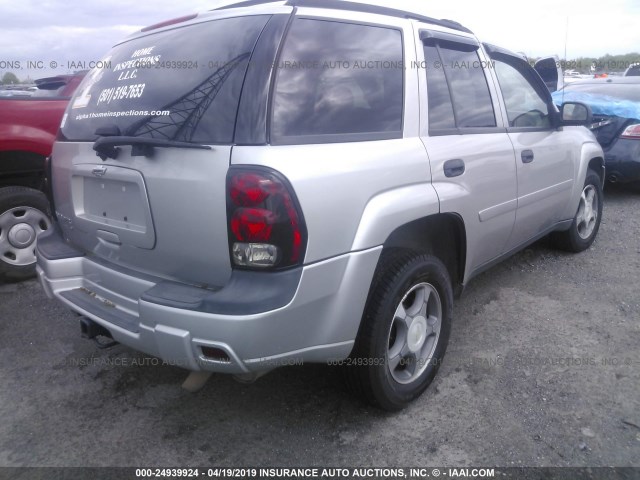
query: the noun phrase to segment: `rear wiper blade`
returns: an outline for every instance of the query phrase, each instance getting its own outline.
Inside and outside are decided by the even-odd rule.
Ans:
[[[93,148],[97,154],[104,162],[107,158],[116,159],[120,152],[119,146],[132,146],[131,156],[144,156],[149,158],[153,156],[155,148],[175,148],[196,149],[211,150],[212,146],[164,139],[123,136],[122,136],[107,136],[98,138],[94,143]]]

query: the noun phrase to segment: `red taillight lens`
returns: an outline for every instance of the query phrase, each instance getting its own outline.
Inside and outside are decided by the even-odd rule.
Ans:
[[[303,259],[306,242],[306,230],[297,201],[289,184],[280,174],[264,168],[247,169],[234,167],[230,170],[227,181],[227,205],[229,224],[229,242],[232,261],[235,266],[253,268],[283,268],[298,265]]]
[[[259,205],[266,199],[269,194],[268,190],[271,186],[269,181],[260,176],[255,174],[246,173],[236,175],[231,178],[229,192],[232,202],[238,206],[253,207]]]
[[[235,211],[231,220],[231,230],[237,240],[242,242],[261,243],[267,243],[270,241],[275,221],[275,217],[272,211],[261,209],[239,208]]]
[[[640,124],[635,124],[627,127],[624,131],[620,137],[620,138],[640,140]]]

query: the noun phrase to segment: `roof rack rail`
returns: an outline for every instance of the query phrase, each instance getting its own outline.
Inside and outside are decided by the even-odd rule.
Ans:
[[[233,3],[224,5],[210,10],[212,11],[223,10],[232,8],[236,8],[249,7],[259,5],[272,3],[276,3],[284,0],[243,0],[245,1],[240,1]]]
[[[409,11],[376,5],[349,1],[347,0],[287,0],[285,5],[292,6],[335,9],[355,11],[359,12],[379,14],[402,18],[413,19],[434,25],[441,26],[468,33],[474,33],[456,21],[445,19],[437,19]],[[283,0],[247,0],[225,5],[214,10],[221,10],[231,8],[247,7],[271,3],[275,3]]]

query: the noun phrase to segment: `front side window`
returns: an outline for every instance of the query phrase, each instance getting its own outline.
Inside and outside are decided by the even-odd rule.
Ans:
[[[519,128],[550,128],[552,124],[548,102],[527,76],[532,76],[536,72],[524,61],[507,62],[500,59],[494,59],[495,71],[502,91],[510,127]]]
[[[330,21],[297,18],[292,25],[277,66],[278,70],[272,110],[271,141],[277,143],[318,143],[396,138],[402,138],[403,88],[403,66],[402,33],[394,29]]]
[[[443,129],[491,128],[497,126],[492,101],[482,63],[477,52],[477,48],[461,44],[459,46],[452,42],[445,42],[441,45],[425,45],[425,58],[427,65],[427,86],[429,106],[429,125],[431,131]]]

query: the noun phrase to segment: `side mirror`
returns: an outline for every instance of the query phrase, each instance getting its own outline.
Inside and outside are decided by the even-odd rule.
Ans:
[[[578,102],[566,102],[560,107],[560,111],[562,122],[562,126],[589,126],[593,121],[591,108],[586,104]]]

